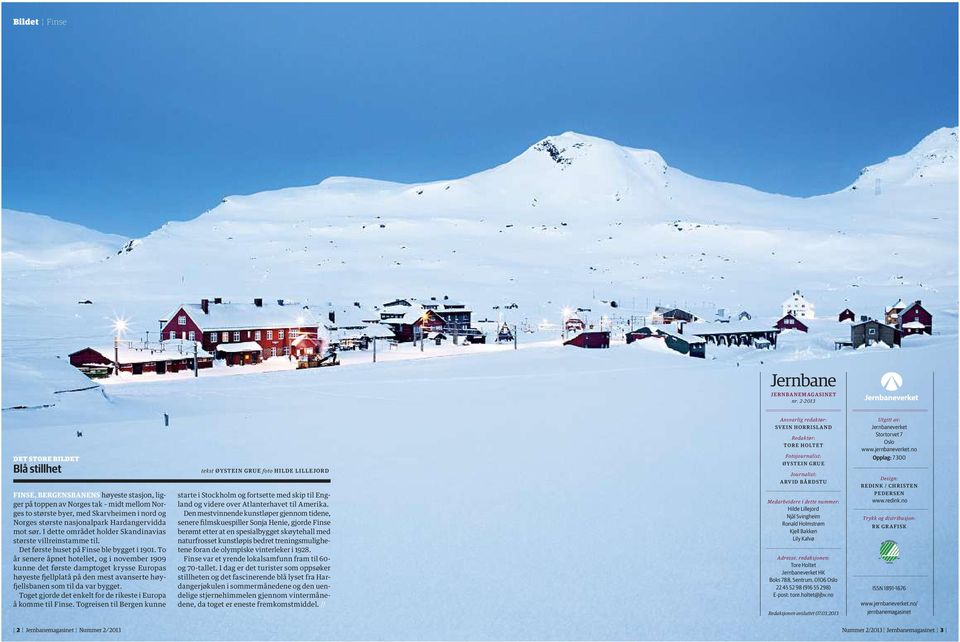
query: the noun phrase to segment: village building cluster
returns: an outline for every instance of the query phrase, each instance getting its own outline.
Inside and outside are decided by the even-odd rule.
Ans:
[[[305,368],[337,364],[336,351],[375,348],[377,339],[394,344],[419,340],[440,343],[449,339],[466,343],[484,343],[487,336],[471,325],[472,313],[467,306],[444,297],[420,301],[414,298],[396,299],[365,311],[359,304],[341,310],[330,306],[318,314],[307,305],[284,299],[272,301],[256,298],[249,302],[229,302],[220,297],[201,299],[199,303],[184,303],[160,320],[160,340],[154,343],[123,340],[117,335],[113,346],[88,346],[69,355],[70,363],[93,377],[122,372],[137,374],[152,373],[161,374],[212,367],[215,360],[230,366],[254,365],[270,358],[284,357]],[[497,338],[503,341],[505,332],[514,340],[508,328],[502,328]]]
[[[329,305],[322,310],[284,299],[229,302],[218,297],[182,304],[160,320],[160,342],[120,340],[119,332],[112,346],[87,346],[69,355],[71,364],[93,377],[115,374],[164,374],[191,370],[196,374],[218,361],[228,366],[247,366],[273,358],[285,358],[304,368],[338,364],[337,351],[373,349],[375,358],[378,340],[392,347],[411,342],[430,343],[487,343],[487,334],[474,326],[473,312],[467,305],[444,296],[421,300],[414,298],[394,299],[366,310],[358,303],[342,308]],[[808,332],[816,319],[815,305],[796,290],[781,304],[781,317],[771,324],[757,321],[746,309],[733,316],[720,308],[711,322],[679,307],[656,306],[638,327],[629,324],[623,334],[627,344],[643,340],[660,340],[671,350],[697,358],[706,358],[707,347],[752,347],[758,349],[776,349],[781,332]],[[900,346],[904,335],[932,334],[932,316],[917,299],[908,305],[901,300],[883,310],[882,321],[847,309],[838,312],[835,323],[849,326],[849,337],[835,340],[835,349],[876,345]],[[565,345],[589,349],[610,348],[613,321],[604,316],[596,324],[586,321],[590,308],[564,309],[561,328]],[[517,328],[500,321],[493,339],[498,343],[517,342]]]
[[[815,304],[796,290],[781,305],[782,316],[771,325],[754,322],[750,312],[742,311],[733,320],[724,309],[718,310],[714,322],[705,322],[694,314],[683,309],[658,306],[654,309],[650,325],[628,330],[625,335],[627,344],[646,339],[662,340],[667,347],[682,354],[697,358],[705,358],[707,345],[722,347],[750,346],[759,349],[777,348],[779,334],[786,331],[809,332],[811,323],[816,319]],[[860,321],[856,321],[856,314],[848,307],[837,314],[837,323],[849,325],[850,338],[836,339],[835,348],[851,347],[855,348],[883,344],[893,347],[900,346],[902,336],[913,334],[932,334],[932,314],[923,307],[919,299],[908,305],[901,300],[884,310],[883,322],[862,314]],[[567,345],[590,348],[609,347],[609,331],[605,336],[576,337],[566,341]],[[605,333],[593,331],[592,336]]]

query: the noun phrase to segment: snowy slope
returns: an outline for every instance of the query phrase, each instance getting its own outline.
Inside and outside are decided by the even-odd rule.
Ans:
[[[897,186],[910,185],[934,185],[940,182],[957,182],[957,128],[940,128],[926,137],[908,153],[888,159],[882,163],[864,168],[850,189],[863,189],[874,190],[879,180],[881,189],[888,184]]]
[[[60,221],[47,216],[5,209],[2,213],[2,257],[4,269],[50,269],[98,261],[117,251],[126,240],[120,236],[98,232],[80,225]]]
[[[84,231],[60,233],[49,219],[4,211],[4,344],[8,354],[39,349],[62,355],[84,342],[108,340],[111,317],[128,316],[133,336],[156,331],[159,319],[174,305],[216,295],[240,302],[257,297],[294,299],[324,310],[327,303],[370,306],[400,296],[450,296],[466,301],[481,317],[497,318],[495,307],[517,302],[511,322],[555,320],[564,305],[595,307],[615,299],[625,314],[644,315],[656,304],[679,305],[711,318],[718,307],[772,316],[785,296],[799,287],[825,312],[851,307],[876,315],[891,301],[921,299],[936,311],[956,308],[957,132],[954,128],[937,130],[904,155],[867,168],[854,185],[837,193],[805,199],[765,193],[743,186],[702,180],[669,166],[659,154],[571,132],[545,138],[501,166],[459,179],[410,184],[334,176],[317,185],[225,198],[220,205],[190,221],[169,223],[145,237],[124,245],[120,238]],[[67,264],[68,270],[36,269]],[[873,177],[883,177],[877,194]]]

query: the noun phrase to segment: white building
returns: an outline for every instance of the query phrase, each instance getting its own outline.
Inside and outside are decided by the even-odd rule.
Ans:
[[[782,304],[782,315],[792,314],[796,319],[815,319],[815,305],[803,297],[798,289]]]

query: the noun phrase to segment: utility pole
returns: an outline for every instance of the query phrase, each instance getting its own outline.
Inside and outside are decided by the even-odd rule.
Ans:
[[[115,355],[114,366],[114,374],[119,376],[119,357],[118,353],[119,349],[119,332],[115,333],[114,342]]]
[[[518,342],[518,338],[517,327],[515,323],[513,330],[514,348],[516,350],[517,350]]]
[[[193,360],[194,372],[195,378],[198,377],[198,351],[197,342],[194,342],[193,349],[194,347],[193,354]]]
[[[373,344],[373,363],[376,363],[377,357],[377,341],[375,336],[372,340]]]

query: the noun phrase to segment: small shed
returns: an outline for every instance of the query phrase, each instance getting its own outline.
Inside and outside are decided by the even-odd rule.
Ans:
[[[291,343],[291,354],[296,357],[305,357],[316,354],[320,351],[323,344],[321,340],[308,334],[299,334]]]
[[[856,315],[850,308],[846,308],[838,314],[838,322],[842,323],[846,321],[854,322],[856,319]]]
[[[513,342],[514,338],[513,333],[507,324],[503,323],[500,328],[496,339],[497,343],[509,342]]]
[[[585,331],[578,334],[572,338],[564,342],[564,345],[569,345],[584,348],[594,349],[597,348],[609,348],[610,344],[610,331]]]
[[[255,341],[245,341],[247,342],[229,343],[223,343],[218,345],[216,349],[216,354],[218,359],[223,359],[228,366],[241,365],[249,365],[260,363],[263,359],[263,348]]]

